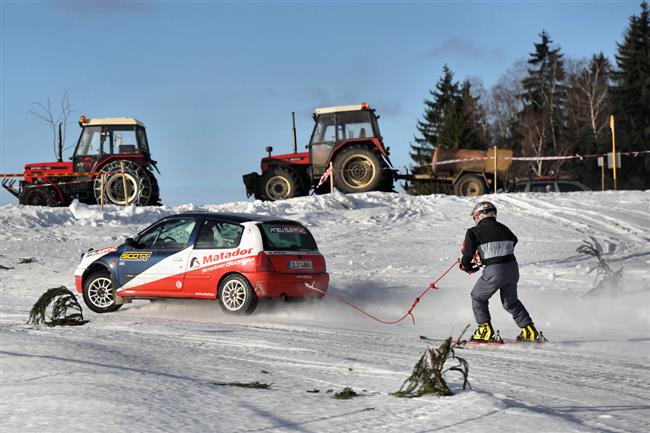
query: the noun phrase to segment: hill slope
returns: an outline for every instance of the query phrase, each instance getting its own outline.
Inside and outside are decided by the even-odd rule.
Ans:
[[[2,432],[124,431],[215,432],[287,431],[306,432],[418,432],[430,431],[497,432],[638,432],[650,430],[650,373],[647,367],[650,355],[650,191],[558,194],[507,194],[489,197],[499,208],[499,219],[509,225],[520,239],[516,252],[521,268],[520,296],[551,344],[467,349],[461,353],[469,362],[471,390],[460,391],[460,378],[449,376],[457,395],[446,398],[399,399],[388,394],[399,388],[426,347],[417,337],[422,334],[441,338],[459,333],[472,319],[469,292],[476,278],[454,270],[414,309],[415,325],[408,319],[397,326],[380,325],[330,297],[318,303],[294,304],[264,303],[252,317],[226,317],[213,302],[136,302],[112,314],[99,315],[83,310],[90,323],[80,328],[38,328],[25,325],[30,307],[45,289],[62,284],[73,287],[72,273],[81,253],[89,248],[116,244],[162,216],[199,207],[107,208],[103,214],[96,208],[75,204],[63,209],[42,209],[8,205],[0,209],[0,265],[9,269],[0,270],[0,346]],[[412,197],[394,194],[372,193],[352,196],[334,195],[300,198],[278,203],[246,202],[200,207],[205,210],[262,213],[300,220],[310,227],[327,261],[332,280],[330,290],[383,319],[393,320],[405,314],[416,296],[452,264],[457,257],[474,200],[446,196]],[[585,297],[593,285],[595,260],[575,252],[584,239],[599,244],[612,269],[624,268],[624,291]],[[494,325],[508,338],[519,332],[511,319],[500,307],[497,295],[491,305]],[[332,399],[327,391],[350,386],[362,396],[346,401]],[[270,389],[250,389],[225,385],[257,381],[272,384]],[[19,264],[21,258],[35,258],[31,263]]]

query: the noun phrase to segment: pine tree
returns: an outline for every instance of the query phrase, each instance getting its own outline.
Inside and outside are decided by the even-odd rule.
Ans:
[[[564,84],[565,77],[563,56],[560,52],[560,48],[551,48],[552,40],[546,32],[540,32],[541,42],[534,44],[535,52],[530,54],[528,76],[522,83],[524,90],[522,95],[523,109],[520,114],[519,133],[524,141],[523,145],[524,151],[530,151],[537,156],[556,155],[565,153],[569,150],[563,136],[566,124],[565,114],[566,92]],[[539,160],[532,168],[539,175],[544,174],[543,163]]]
[[[436,147],[443,148],[459,149],[463,148],[470,149],[485,149],[487,146],[487,140],[484,109],[480,106],[477,98],[472,95],[470,80],[465,80],[457,94],[452,99],[448,105],[443,117],[443,122],[439,129],[439,134]]]
[[[647,1],[642,1],[641,6],[641,14],[629,18],[629,26],[625,34],[624,41],[618,45],[618,53],[615,57],[618,70],[611,72],[614,84],[610,89],[612,110],[615,117],[615,127],[618,150],[623,151],[631,151],[650,150],[650,11]],[[650,184],[650,157],[644,156],[637,158],[625,158],[619,185],[623,188],[648,188]]]
[[[410,156],[414,163],[413,172],[420,174],[432,174],[431,164],[433,152],[438,143],[439,137],[446,112],[459,94],[458,83],[453,80],[454,76],[452,71],[445,64],[442,76],[436,85],[435,91],[430,90],[431,99],[425,99],[425,111],[422,119],[417,122],[417,129],[420,135],[414,138],[415,144],[410,145],[411,149]],[[409,187],[407,193],[417,195],[428,194],[439,192],[439,188],[429,182],[422,182],[414,181]]]

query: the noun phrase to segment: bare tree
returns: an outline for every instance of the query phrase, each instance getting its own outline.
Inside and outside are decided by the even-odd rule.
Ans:
[[[52,140],[54,152],[57,159],[63,157],[57,152],[58,134],[58,128],[61,123],[61,142],[65,143],[66,132],[68,119],[72,111],[72,107],[69,101],[69,88],[63,94],[59,102],[59,106],[54,108],[49,97],[46,104],[39,102],[31,103],[31,109],[27,112],[37,118],[39,122],[48,126],[52,133]]]
[[[501,147],[512,148],[519,147],[512,143],[513,133],[512,127],[516,120],[518,114],[522,109],[522,105],[520,96],[523,92],[522,81],[526,72],[526,64],[524,60],[518,61],[501,76],[498,81],[491,89],[488,97],[485,97],[488,122],[490,126],[490,135],[493,141],[491,144]]]
[[[525,110],[521,113],[518,128],[518,133],[522,140],[522,150],[527,155],[532,155],[536,157],[540,157],[544,156],[544,151],[546,139],[548,132],[548,127],[545,116],[540,116],[535,110]],[[531,163],[530,168],[535,175],[539,176],[543,175],[543,160],[538,160]]]
[[[568,95],[567,106],[572,126],[578,129],[587,128],[596,143],[608,129],[608,96],[610,63],[602,54],[593,56],[590,62],[583,60],[569,63],[568,85]]]

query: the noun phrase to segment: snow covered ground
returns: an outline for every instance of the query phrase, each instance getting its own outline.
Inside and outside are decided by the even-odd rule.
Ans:
[[[454,337],[472,320],[469,292],[476,278],[454,269],[414,310],[415,327],[409,318],[396,326],[378,324],[331,297],[315,303],[263,303],[252,317],[226,317],[215,303],[203,301],[135,302],[115,313],[99,315],[83,309],[89,324],[78,328],[26,326],[29,309],[46,288],[64,285],[73,288],[73,272],[81,253],[91,247],[115,245],[164,215],[194,209],[267,214],[301,220],[312,230],[327,261],[332,280],[330,290],[383,319],[392,321],[405,313],[416,296],[456,260],[475,200],[444,196],[415,197],[380,193],[346,196],[338,194],[294,199],[279,203],[243,202],[221,205],[100,209],[77,204],[59,210],[8,205],[0,208],[0,430],[4,432],[422,432],[649,432],[650,424],[650,191],[552,194],[507,194],[490,197],[499,208],[499,216],[521,239],[516,251],[521,268],[520,296],[551,344],[469,348],[458,353],[469,361],[471,389],[462,391],[460,377],[447,377],[457,393],[453,397],[404,399],[391,396],[408,376],[427,345],[417,336]],[[585,296],[593,284],[596,259],[575,253],[583,239],[599,243],[611,268],[623,268],[624,292]],[[494,325],[508,338],[519,332],[495,296],[491,304]],[[348,401],[330,398],[345,387],[351,387],[361,395]],[[256,382],[271,384],[270,390],[226,386],[234,382]],[[31,263],[20,263],[22,258],[35,258]]]

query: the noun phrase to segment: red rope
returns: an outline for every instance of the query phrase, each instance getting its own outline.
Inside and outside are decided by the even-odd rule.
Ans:
[[[353,308],[368,317],[380,323],[390,325],[399,323],[409,316],[411,316],[414,327],[415,325],[415,319],[413,313],[413,311],[424,295],[431,289],[439,289],[436,285],[442,279],[459,263],[460,259],[456,259],[452,265],[436,280],[429,285],[420,295],[415,298],[410,308],[403,316],[396,320],[392,321],[388,321],[380,319],[364,310],[353,303],[331,292],[327,292],[307,285],[308,288],[333,297],[339,301]]]

